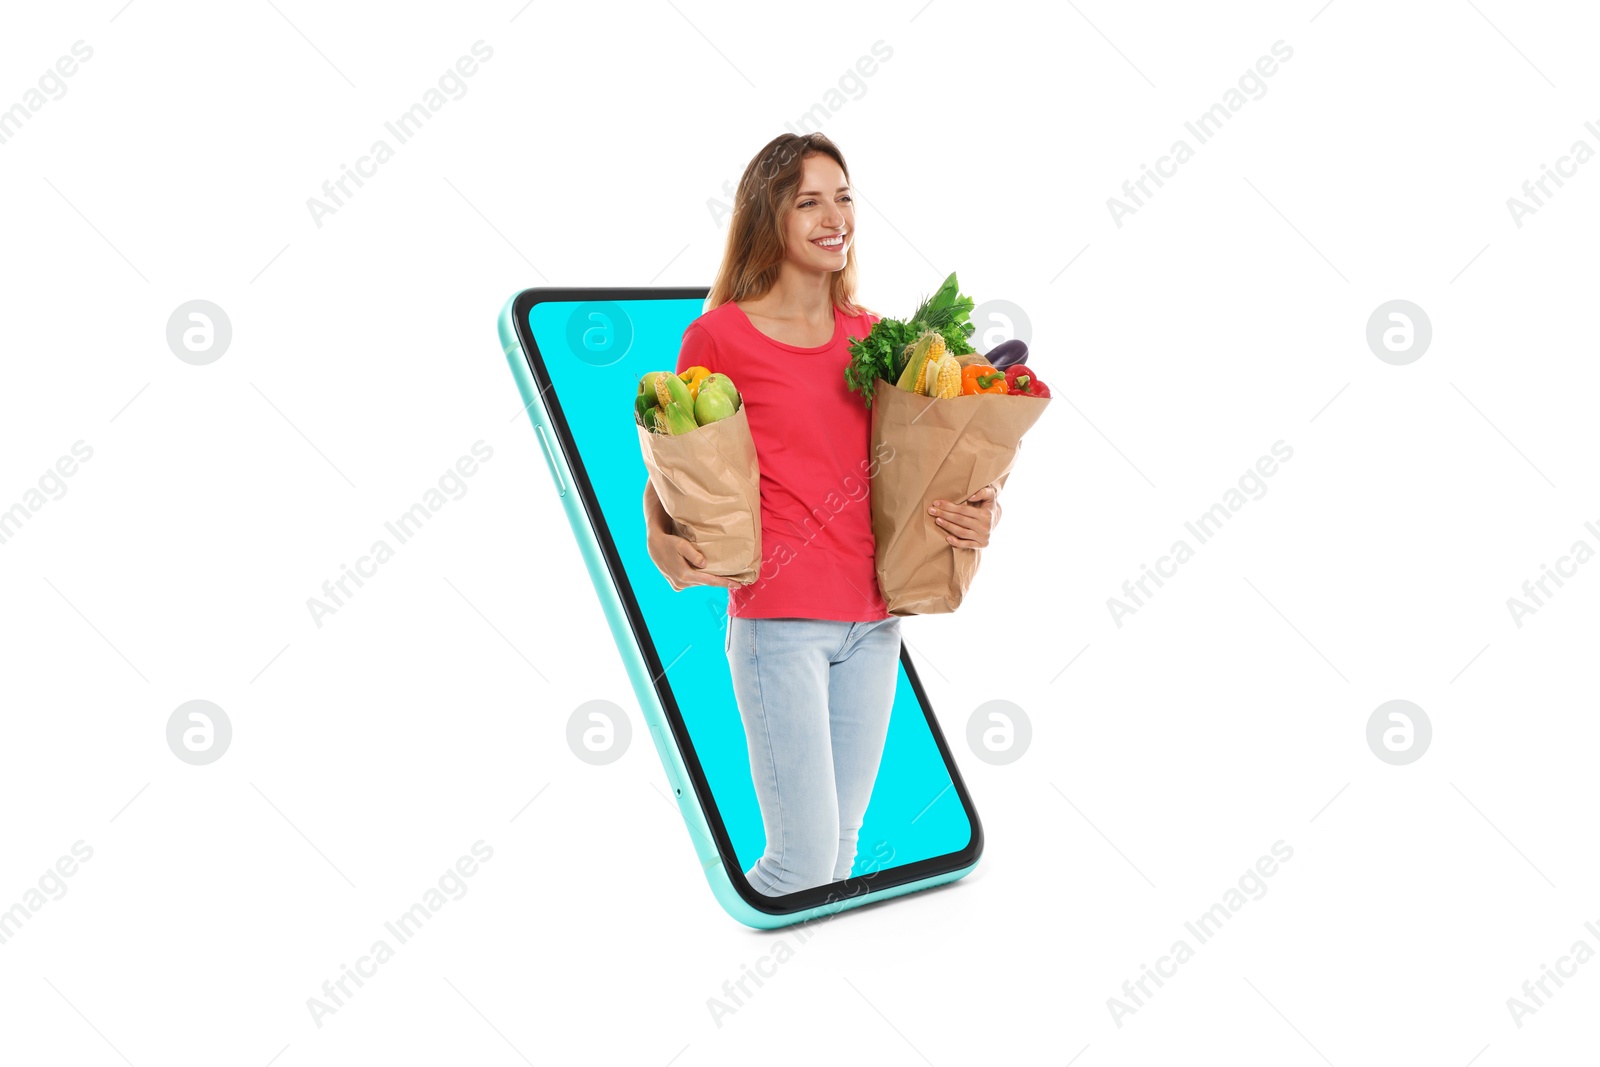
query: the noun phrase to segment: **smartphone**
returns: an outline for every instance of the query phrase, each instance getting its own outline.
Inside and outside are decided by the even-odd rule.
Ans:
[[[551,474],[552,490],[566,513],[636,694],[643,717],[716,899],[734,919],[761,930],[785,926],[959,879],[974,869],[983,849],[981,823],[904,645],[884,750],[849,878],[779,896],[766,896],[743,877],[765,849],[764,832],[727,660],[728,589],[695,585],[675,592],[648,555],[643,497],[648,475],[640,452],[633,403],[641,376],[652,370],[674,370],[684,329],[703,313],[707,288],[536,288],[519,292],[506,303],[499,322],[500,341]]]

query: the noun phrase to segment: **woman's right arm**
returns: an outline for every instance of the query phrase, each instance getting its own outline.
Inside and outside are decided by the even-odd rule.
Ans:
[[[705,557],[693,543],[676,534],[673,524],[652,484],[647,480],[644,492],[643,505],[647,531],[647,546],[651,559],[677,592],[691,585],[710,585],[735,588],[741,584],[729,578],[704,572]]]

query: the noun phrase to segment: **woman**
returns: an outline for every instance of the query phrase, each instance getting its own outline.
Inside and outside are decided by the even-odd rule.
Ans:
[[[849,877],[882,752],[898,677],[900,618],[889,616],[876,578],[869,492],[870,410],[845,384],[849,337],[864,338],[879,316],[854,304],[856,210],[842,154],[826,136],[778,136],[750,161],[739,184],[723,261],[703,313],[684,333],[677,370],[699,365],[729,375],[741,392],[759,463],[763,563],[756,581],[746,586],[699,570],[706,562],[694,544],[676,535],[652,487],[644,493],[650,556],[676,590],[695,583],[730,588],[726,651],[766,837],[765,850],[745,877],[758,892],[778,896]],[[959,550],[985,547],[1000,510],[992,484],[963,503],[935,502],[930,515]]]

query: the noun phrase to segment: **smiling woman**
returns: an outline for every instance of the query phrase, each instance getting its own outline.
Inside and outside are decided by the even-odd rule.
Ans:
[[[845,387],[849,335],[865,336],[876,316],[855,303],[855,202],[843,156],[831,139],[817,134],[777,136],[749,161],[739,184],[723,261],[702,315],[684,330],[678,372],[697,366],[726,374],[739,384],[759,462],[761,544],[766,557],[778,556],[786,565],[764,568],[761,582],[730,588],[726,652],[766,840],[764,850],[744,876],[759,893],[780,896],[849,877],[856,863],[857,840],[877,775],[898,677],[900,619],[889,616],[876,580],[870,509],[829,505],[870,461],[870,414]],[[647,491],[650,555],[678,588],[690,584],[732,584],[699,571],[698,553],[672,531]]]
[[[821,134],[777,137],[750,161],[742,177],[722,265],[702,315],[685,330],[677,369],[701,365],[738,381],[760,462],[761,517],[763,554],[806,543],[807,566],[787,567],[774,581],[730,591],[731,617],[800,617],[851,622],[877,621],[887,617],[876,589],[870,521],[864,510],[844,522],[831,521],[818,538],[807,537],[828,497],[857,476],[869,458],[870,413],[852,402],[843,380],[848,334],[864,335],[876,316],[856,303],[854,196],[839,148]],[[672,566],[670,554],[657,561]]]
[[[879,316],[856,303],[856,201],[842,152],[828,137],[779,135],[750,160],[739,183],[724,256],[703,314],[684,331],[676,371],[700,368],[725,374],[738,383],[759,463],[760,525],[763,566],[759,582],[741,585],[702,570],[706,561],[693,544],[676,534],[652,489],[644,494],[651,557],[677,590],[693,584],[729,586],[726,653],[766,844],[744,878],[759,893],[777,897],[848,878],[871,857],[857,857],[859,835],[878,775],[896,692],[901,650],[900,617],[890,615],[877,580],[870,498],[874,463],[870,410],[848,389],[849,339],[866,336]]]

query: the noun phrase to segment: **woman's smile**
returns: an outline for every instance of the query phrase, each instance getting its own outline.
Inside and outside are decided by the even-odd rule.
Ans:
[[[844,253],[846,233],[841,232],[826,235],[819,238],[813,239],[812,243],[826,250]]]

